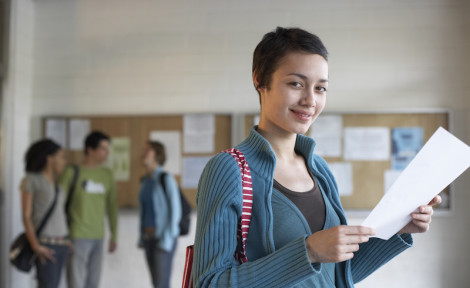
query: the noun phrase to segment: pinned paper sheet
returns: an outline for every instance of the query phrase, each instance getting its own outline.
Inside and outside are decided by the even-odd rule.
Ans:
[[[46,125],[45,130],[46,138],[50,138],[58,144],[63,148],[67,148],[67,141],[66,137],[67,133],[67,123],[65,119],[59,118],[51,118],[46,120]]]
[[[353,179],[352,175],[353,173],[352,164],[348,162],[336,162],[331,164],[330,162],[329,167],[333,174],[337,183],[338,187],[339,195],[342,196],[351,196],[353,193]]]
[[[344,159],[350,161],[387,161],[390,157],[390,130],[386,127],[348,127],[344,129]]]
[[[400,175],[387,192],[376,207],[372,211],[361,225],[374,228],[377,231],[375,237],[387,240],[412,220],[410,214],[420,206],[428,203],[470,166],[470,147],[451,134],[441,127],[440,127]]]
[[[168,172],[174,175],[178,175],[181,174],[181,134],[179,130],[161,131],[157,130],[155,131],[151,131],[149,136],[150,140],[155,141],[161,142],[165,147],[167,158],[164,167]]]
[[[212,114],[191,114],[183,116],[183,142],[184,144],[183,149],[185,153],[214,153],[215,142],[214,138],[215,134],[215,116]]]
[[[324,157],[340,157],[342,152],[341,148],[343,128],[343,120],[342,116],[338,115],[323,115],[325,116],[320,116],[316,119],[311,128],[310,137],[316,140],[315,153]]]
[[[184,157],[183,162],[182,188],[196,189],[198,186],[199,179],[206,165],[211,158],[212,157],[202,157]]]
[[[90,129],[91,125],[90,120],[86,119],[70,119],[69,124],[69,149],[72,150],[83,150],[84,148],[84,144],[86,136],[90,133],[91,127]]]

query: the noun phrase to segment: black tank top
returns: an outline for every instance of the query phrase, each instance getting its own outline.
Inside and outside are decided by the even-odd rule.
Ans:
[[[273,188],[279,191],[287,197],[291,201],[296,205],[305,218],[311,230],[312,234],[323,229],[326,217],[326,210],[324,201],[321,190],[314,176],[309,172],[311,176],[314,181],[314,186],[311,191],[303,192],[298,192],[292,191],[283,186],[274,180]]]

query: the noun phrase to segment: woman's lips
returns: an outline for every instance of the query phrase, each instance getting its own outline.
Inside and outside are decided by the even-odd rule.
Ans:
[[[312,118],[313,114],[314,113],[298,110],[290,110],[297,118],[303,121],[308,121]]]

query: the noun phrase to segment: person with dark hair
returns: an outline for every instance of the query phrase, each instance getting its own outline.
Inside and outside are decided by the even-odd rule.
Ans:
[[[58,144],[51,140],[46,139],[33,143],[28,150],[25,159],[27,176],[22,180],[20,189],[22,197],[22,213],[25,230],[28,240],[36,256],[37,279],[39,288],[53,288],[58,287],[62,273],[69,252],[70,241],[67,237],[68,233],[65,214],[63,208],[65,193],[57,183],[57,178],[62,172],[65,166],[65,159],[64,152]],[[56,197],[56,201],[52,211],[39,235],[36,235],[36,231],[48,211],[53,204]]]
[[[175,179],[168,173],[164,172],[162,167],[165,163],[166,159],[166,155],[164,145],[159,142],[149,141],[143,150],[141,158],[142,163],[148,173],[142,178],[139,196],[140,206],[140,233],[139,246],[144,248],[147,262],[151,276],[153,287],[158,288],[166,288],[170,287],[170,278],[173,258],[177,244],[177,239],[180,234],[179,228],[182,212],[180,193]]]
[[[118,209],[116,188],[112,170],[101,165],[107,160],[109,154],[110,138],[102,132],[94,131],[85,138],[85,158],[83,164],[75,167],[67,167],[61,178],[61,186],[68,191],[68,212],[70,235],[74,249],[68,266],[68,282],[70,288],[97,288],[99,284],[101,273],[103,242],[105,231],[105,218],[107,214],[111,234],[108,250],[111,254],[117,247]]]
[[[329,75],[326,48],[318,37],[299,28],[279,28],[266,34],[254,51],[252,76],[254,85],[260,97],[261,113],[259,125],[252,128],[248,137],[236,147],[244,154],[251,171],[253,195],[251,217],[246,244],[247,262],[241,264],[233,257],[241,248],[237,236],[237,227],[242,215],[242,187],[239,166],[228,153],[221,153],[212,158],[206,166],[199,181],[197,196],[197,221],[192,272],[194,287],[352,287],[388,261],[412,245],[412,234],[428,231],[434,206],[441,202],[439,195],[410,215],[413,220],[387,241],[372,237],[376,231],[369,227],[347,225],[345,214],[341,205],[337,184],[326,162],[314,152],[315,140],[304,135],[325,106]]]

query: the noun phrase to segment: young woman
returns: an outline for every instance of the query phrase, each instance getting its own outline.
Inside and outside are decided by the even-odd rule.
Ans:
[[[172,263],[179,233],[179,224],[181,217],[181,203],[178,186],[174,178],[169,174],[164,172],[162,168],[166,160],[166,155],[164,147],[160,142],[155,142],[149,141],[143,150],[142,157],[142,163],[146,169],[147,173],[142,180],[139,198],[140,200],[140,228],[141,233],[140,238],[140,246],[143,246],[153,285],[156,288],[165,288],[169,287]]]
[[[247,263],[239,265],[233,254],[240,247],[237,241],[237,226],[241,216],[242,198],[240,172],[237,164],[227,152],[219,154],[209,161],[200,179],[197,198],[198,221],[196,231],[193,273],[195,287],[351,287],[388,261],[412,245],[412,233],[424,232],[428,229],[434,205],[441,201],[437,196],[432,202],[419,208],[419,212],[411,215],[413,220],[397,234],[387,241],[369,237],[375,234],[373,229],[361,226],[348,226],[334,178],[325,161],[314,153],[315,141],[303,135],[322,111],[325,105],[328,86],[328,72],[327,51],[320,39],[316,36],[300,29],[278,29],[265,35],[254,51],[253,62],[253,83],[260,97],[261,113],[259,125],[252,128],[247,139],[237,147],[245,156],[251,170],[253,189],[252,217],[246,244]]]
[[[38,288],[53,288],[58,287],[62,273],[63,268],[69,251],[70,242],[67,238],[68,232],[64,210],[64,203],[65,199],[63,190],[57,183],[56,179],[62,172],[65,166],[65,159],[64,152],[59,145],[51,140],[46,139],[35,143],[28,150],[25,158],[27,175],[22,181],[20,189],[22,193],[22,209],[23,221],[27,237],[33,250],[37,257],[36,265],[37,269]],[[40,234],[36,236],[36,230],[47,212],[53,203],[56,193],[56,189],[58,189],[57,200],[53,210]]]

